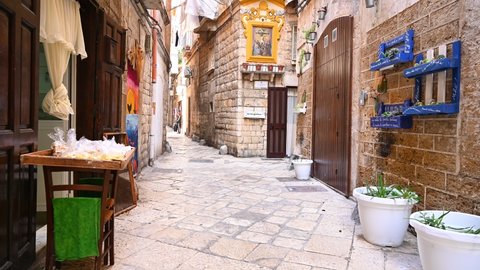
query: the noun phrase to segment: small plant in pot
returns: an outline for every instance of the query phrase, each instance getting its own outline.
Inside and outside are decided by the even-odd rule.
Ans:
[[[377,173],[376,182],[376,186],[367,186],[355,188],[353,194],[357,201],[363,235],[366,241],[379,246],[397,247],[402,244],[409,224],[409,217],[411,213],[413,205],[419,202],[420,198],[415,192],[406,187],[395,185],[385,186],[383,173]]]
[[[414,227],[417,234],[417,241],[421,263],[424,270],[454,270],[458,269],[467,270],[478,270],[480,266],[480,216],[473,215],[459,212],[449,212],[442,211],[428,210],[413,213],[410,217],[410,224]]]

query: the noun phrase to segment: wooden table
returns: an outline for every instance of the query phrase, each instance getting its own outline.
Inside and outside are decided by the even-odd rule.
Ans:
[[[117,187],[118,171],[126,169],[130,162],[134,154],[134,148],[125,155],[124,159],[120,160],[107,161],[78,159],[57,157],[52,155],[52,150],[44,150],[21,155],[20,159],[21,164],[43,166],[45,186],[47,210],[47,255],[45,265],[47,270],[53,269],[55,262],[53,216],[53,208],[52,201],[55,191],[92,191],[101,193],[101,226],[100,237],[98,245],[100,255],[96,259],[95,268],[100,270],[102,263],[107,264],[109,259],[110,265],[114,265],[114,256],[113,252],[114,240],[113,233],[115,196]],[[53,185],[52,180],[52,172],[86,172],[99,173],[103,175],[103,186],[83,184],[71,184]]]

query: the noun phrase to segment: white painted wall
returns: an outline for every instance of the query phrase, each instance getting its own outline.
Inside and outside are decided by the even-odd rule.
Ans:
[[[419,1],[420,0],[404,0],[400,1],[384,0],[377,0],[377,5],[372,8],[366,8],[365,1],[361,0],[360,5],[361,33],[364,34],[373,28],[378,25]]]
[[[154,137],[150,137],[152,146],[150,151],[154,150],[151,154],[155,159],[162,154],[163,145],[164,127],[164,101],[163,103],[164,95],[164,91],[168,86],[168,73],[167,68],[159,51],[155,52],[152,52],[157,54],[157,70],[156,81],[153,85],[152,102],[155,102],[156,106],[152,116],[151,130],[151,134]]]

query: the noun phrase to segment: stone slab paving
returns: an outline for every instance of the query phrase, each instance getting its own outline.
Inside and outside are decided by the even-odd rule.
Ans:
[[[360,270],[421,270],[415,238],[409,233],[404,244],[398,248],[382,248],[366,243],[361,234],[361,227],[352,218],[355,202],[344,197],[317,181],[284,181],[294,177],[294,172],[288,170],[288,160],[272,160],[261,158],[238,158],[228,155],[219,155],[218,149],[200,145],[183,136],[170,132],[168,137],[174,151],[161,156],[152,167],[144,169],[138,179],[139,198],[138,207],[116,218],[116,265],[107,269],[120,270],[179,269],[183,270],[212,269],[253,270],[257,269],[294,270],[319,270],[323,269]],[[307,192],[290,192],[287,186],[304,186]],[[90,269],[67,263],[61,269]],[[200,160],[209,162],[191,162]]]

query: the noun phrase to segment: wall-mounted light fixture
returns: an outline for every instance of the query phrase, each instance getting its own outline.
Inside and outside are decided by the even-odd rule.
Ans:
[[[314,43],[315,39],[316,41],[317,34],[314,30],[313,32],[309,32],[307,38],[307,43]]]
[[[365,0],[366,8],[371,8],[375,6],[377,4],[377,0]]]
[[[325,6],[321,7],[318,11],[318,16],[317,25],[319,25],[321,20],[322,21],[325,20],[325,17],[327,13],[327,6]]]
[[[305,61],[308,61],[306,62],[310,61],[311,56],[311,52],[307,51],[304,52],[304,57]]]

